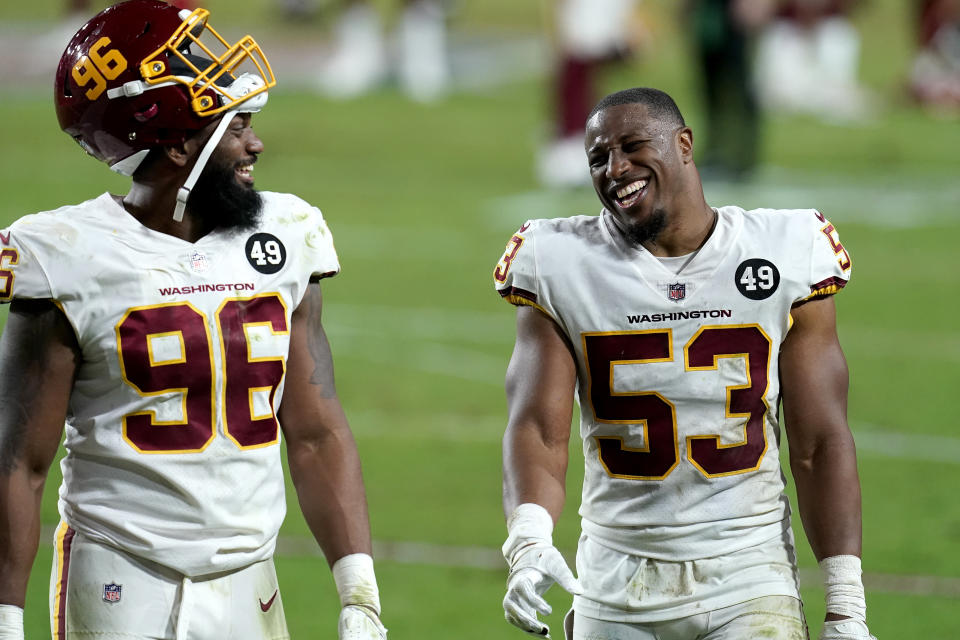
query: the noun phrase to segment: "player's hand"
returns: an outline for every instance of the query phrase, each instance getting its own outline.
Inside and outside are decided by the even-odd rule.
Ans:
[[[526,632],[537,636],[549,638],[549,627],[537,619],[537,614],[545,616],[552,612],[552,607],[541,597],[555,582],[570,593],[576,595],[582,593],[582,587],[569,568],[559,551],[551,544],[539,542],[528,545],[517,552],[512,563],[507,586],[507,592],[503,602],[506,620]]]
[[[870,633],[865,622],[849,618],[848,619],[825,621],[823,627],[819,636],[819,640],[877,640]]]
[[[368,607],[360,605],[347,605],[342,608],[338,623],[338,640],[387,640],[387,630],[383,625],[375,611]]]

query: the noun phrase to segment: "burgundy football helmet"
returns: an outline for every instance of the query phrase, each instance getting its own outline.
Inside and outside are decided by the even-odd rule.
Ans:
[[[248,35],[231,45],[207,24],[209,13],[206,9],[183,10],[159,0],[129,0],[105,9],[85,24],[74,36],[61,57],[54,82],[56,111],[61,128],[89,153],[118,172],[130,176],[152,147],[180,143],[227,111],[257,112],[265,103],[268,89],[277,83],[261,47]]]

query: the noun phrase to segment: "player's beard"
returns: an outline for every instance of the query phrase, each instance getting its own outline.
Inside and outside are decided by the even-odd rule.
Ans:
[[[667,220],[667,215],[665,209],[659,208],[653,211],[648,217],[641,221],[632,222],[626,225],[625,232],[626,237],[637,245],[642,246],[645,242],[655,241],[656,239],[666,226]]]
[[[255,228],[259,223],[263,204],[261,195],[253,187],[239,183],[236,179],[234,167],[217,162],[211,158],[190,194],[188,202],[191,212],[211,228],[217,228],[227,231],[246,231]]]

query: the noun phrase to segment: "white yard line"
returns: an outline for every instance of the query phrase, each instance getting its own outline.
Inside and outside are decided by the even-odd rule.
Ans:
[[[740,184],[705,182],[704,189],[708,202],[715,206],[733,204],[747,208],[816,208],[822,210],[834,223],[853,222],[884,228],[916,228],[932,226],[953,225],[960,223],[960,186],[952,176],[923,177],[913,176],[908,180],[895,176],[877,176],[869,179],[845,177],[841,181],[835,176],[798,171],[794,172],[774,167],[763,167],[755,180]],[[596,214],[601,207],[590,187],[570,191],[540,189],[493,198],[484,207],[486,216],[499,229],[513,229],[527,219],[562,217],[579,214]]]
[[[347,357],[390,368],[404,369],[409,371],[443,376],[481,384],[502,387],[508,356],[492,356],[481,350],[421,341],[398,342],[387,336],[375,336],[365,335],[355,340],[345,340],[343,332],[327,330],[330,335],[338,334],[334,354],[335,358]]]
[[[424,543],[374,541],[374,553],[377,558],[402,564],[411,564],[450,568],[461,568],[500,571],[506,572],[506,565],[499,549],[491,547],[440,545]],[[863,578],[867,592],[881,592],[923,596],[960,597],[960,577],[902,575],[865,572]],[[303,537],[280,536],[277,549],[279,555],[321,555],[314,540]],[[822,579],[818,569],[801,568],[798,573],[801,587],[822,588]],[[571,560],[574,554],[568,550],[565,554]]]
[[[377,559],[403,564],[410,564],[449,568],[506,571],[506,567],[499,548],[474,546],[442,545],[418,542],[384,541],[374,541],[374,554]],[[960,577],[904,575],[865,572],[863,578],[867,592],[887,592],[921,596],[960,597]],[[280,535],[277,542],[276,555],[281,556],[323,556],[314,538],[306,536]],[[802,587],[822,587],[819,569],[804,569],[799,570],[800,583]],[[53,538],[54,527],[43,526],[41,540],[48,545]],[[573,556],[572,550],[566,550],[565,554],[570,560]]]
[[[892,431],[866,424],[854,422],[852,426],[858,453],[886,457],[926,462],[943,463],[956,465],[960,464],[960,438],[934,435],[898,432]]]
[[[454,443],[471,444],[496,443],[500,441],[506,424],[506,411],[501,414],[422,413],[404,413],[404,422],[417,424],[416,431],[395,429],[397,418],[395,413],[360,407],[354,410],[347,409],[355,434],[362,437],[385,437],[415,441],[420,440],[441,440]],[[960,465],[960,437],[901,432],[853,420],[851,424],[859,455],[866,458],[888,458],[954,465]],[[576,424],[572,438],[576,439]],[[496,381],[502,385],[502,377]]]
[[[445,307],[402,307],[372,304],[345,304],[331,301],[326,320],[328,333],[336,336],[336,355],[361,360],[379,365],[388,365],[502,388],[513,332],[514,316],[508,308],[500,312],[461,310]],[[854,419],[852,425],[859,450],[867,455],[941,463],[960,464],[960,438],[907,432],[859,422]],[[481,424],[486,428],[471,431],[468,440],[472,442],[498,439],[504,417],[451,414],[441,421],[434,413],[422,415],[422,423],[431,431],[430,424]],[[922,345],[931,345],[925,357],[953,362],[960,359],[959,336],[948,331],[926,337]],[[845,330],[855,342],[866,332],[871,342],[879,344],[899,344],[902,330],[850,325]],[[409,434],[414,439],[441,435],[451,441],[461,440],[456,430],[439,427],[430,433]],[[391,417],[369,410],[355,413],[364,423],[377,424]],[[495,423],[497,429],[486,429]]]
[[[386,336],[401,336],[405,339],[420,339],[432,341],[455,340],[470,343],[512,345],[515,317],[511,308],[502,301],[496,311],[486,312],[444,307],[396,306],[373,304],[342,303],[331,299],[324,307],[324,324],[328,331],[353,332]],[[496,296],[491,285],[490,295]]]

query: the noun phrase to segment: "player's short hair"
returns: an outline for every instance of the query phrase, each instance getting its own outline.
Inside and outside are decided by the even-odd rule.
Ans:
[[[642,104],[647,107],[651,115],[664,122],[679,127],[686,126],[684,119],[676,103],[671,96],[661,90],[645,87],[637,87],[619,91],[608,95],[601,99],[592,110],[587,119],[588,120],[601,111],[613,106],[628,104]]]

